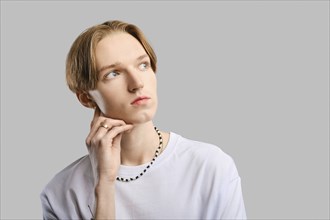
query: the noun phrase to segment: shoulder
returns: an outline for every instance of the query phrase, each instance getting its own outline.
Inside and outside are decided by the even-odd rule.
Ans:
[[[88,204],[90,204],[91,195],[93,195],[93,179],[91,165],[90,160],[88,155],[85,156],[80,158],[69,165],[62,170],[53,177],[45,187],[41,193],[40,196],[42,204],[44,217],[46,219],[79,219],[83,215],[88,215],[87,210],[80,210],[76,207],[88,207]]]
[[[178,137],[177,138],[176,147],[176,151],[178,154],[182,154],[187,153],[189,154],[200,159],[216,159],[217,161],[221,161],[225,163],[231,161],[232,159],[228,154],[223,151],[220,147],[210,143],[194,140],[186,138],[176,134],[173,134]]]
[[[87,183],[92,183],[93,179],[91,165],[90,160],[88,154],[78,159],[63,169],[54,176],[45,187],[42,194],[46,194],[53,197],[57,197],[64,196],[63,193],[67,192],[69,189],[76,188],[76,186],[82,186]]]
[[[182,156],[182,158],[186,158],[192,166],[202,167],[208,170],[209,173],[215,174],[223,176],[224,175],[230,179],[234,179],[238,176],[235,164],[233,159],[230,155],[225,152],[218,146],[210,143],[189,139],[176,134],[177,138],[176,151],[175,151],[178,156]]]

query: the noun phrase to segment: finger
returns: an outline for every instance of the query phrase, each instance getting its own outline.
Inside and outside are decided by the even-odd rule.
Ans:
[[[120,142],[121,141],[117,142],[119,141],[113,142],[118,138],[119,134],[121,136],[122,133],[130,129],[132,129],[133,125],[122,125],[124,126],[113,127],[110,132],[105,129],[100,128],[97,132],[94,137],[92,137],[89,144],[86,144],[88,148],[89,152],[93,147],[110,147],[114,146],[114,143],[116,143],[114,147],[119,148]],[[118,139],[121,140],[121,138]]]
[[[95,144],[110,130],[114,127],[119,126],[125,125],[124,121],[111,119],[102,117],[103,116],[99,116],[99,117],[94,123],[92,128],[91,129],[89,134],[86,139],[86,144],[88,148],[91,145],[92,139],[94,144]],[[107,128],[101,126],[101,122],[104,126],[107,126]]]
[[[120,146],[122,135],[124,133],[121,133],[117,135],[113,140],[113,147],[115,147],[115,148],[119,146]]]
[[[108,131],[109,130],[105,128],[100,126],[95,132],[89,134],[87,138],[86,139],[86,144],[88,148],[92,147],[96,147],[100,145],[100,143],[99,143]]]
[[[120,159],[121,145],[120,146],[121,142],[121,141],[123,133],[118,134],[116,137],[113,138],[112,148],[114,155],[117,154]]]
[[[115,147],[119,147],[120,143],[115,138],[119,135],[123,134],[124,132],[129,130],[133,128],[133,125],[128,124],[130,125],[125,125],[114,127],[105,134],[101,141],[103,143],[107,143],[107,144],[111,143],[111,146]],[[117,141],[115,143],[114,139],[115,140]]]

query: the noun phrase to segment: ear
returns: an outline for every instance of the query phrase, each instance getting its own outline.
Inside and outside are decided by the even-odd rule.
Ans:
[[[80,92],[76,92],[76,95],[81,104],[88,108],[95,108],[96,106],[96,104],[92,98],[87,92],[83,91],[78,91]]]

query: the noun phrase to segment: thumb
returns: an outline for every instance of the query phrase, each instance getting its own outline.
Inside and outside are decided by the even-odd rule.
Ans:
[[[115,137],[114,137],[112,146],[113,148],[118,150],[120,153],[121,148],[120,144],[121,145],[122,134],[119,134]]]

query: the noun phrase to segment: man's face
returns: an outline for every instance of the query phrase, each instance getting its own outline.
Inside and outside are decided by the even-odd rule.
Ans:
[[[157,84],[155,74],[150,65],[150,59],[139,41],[129,34],[122,32],[114,32],[102,39],[97,45],[95,49],[96,64],[99,79],[96,86],[96,89],[89,91],[91,97],[106,117],[122,120],[130,124],[137,124],[146,122],[152,120],[156,112],[157,106]],[[140,97],[142,100],[135,100]]]

